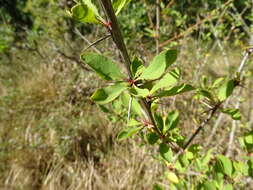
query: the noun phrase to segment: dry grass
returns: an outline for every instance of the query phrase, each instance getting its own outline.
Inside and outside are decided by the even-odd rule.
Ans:
[[[158,182],[164,184],[168,183],[161,177],[164,170],[163,166],[151,156],[152,151],[157,151],[145,146],[141,146],[138,137],[133,141],[118,142],[115,137],[122,126],[122,122],[113,123],[94,105],[87,99],[91,93],[101,82],[91,73],[81,71],[79,67],[70,65],[68,61],[60,57],[54,57],[49,64],[42,63],[35,66],[31,63],[25,66],[29,72],[22,72],[6,69],[7,74],[1,75],[6,77],[9,73],[14,81],[11,86],[0,81],[0,189],[11,190],[93,190],[114,190],[152,189],[153,184]],[[189,48],[181,51],[177,64],[182,68],[185,82],[194,78],[194,83],[198,84],[201,79],[196,76],[196,71],[214,78],[229,73],[232,67],[224,66],[223,57],[219,54],[205,55],[206,51],[200,48],[189,52],[193,47],[189,46]],[[169,99],[166,109],[189,110],[181,113],[180,127],[186,135],[193,132],[196,126],[194,122],[195,113],[199,113],[198,107],[189,95]],[[242,54],[234,52],[228,55],[232,65],[238,65]],[[250,116],[250,106],[245,102],[243,106],[244,117],[243,121],[247,121]],[[222,128],[216,135],[225,136],[220,143],[224,142],[227,138],[228,131]],[[207,136],[212,128],[208,128],[197,140],[201,142]],[[189,100],[192,102],[189,107]],[[219,70],[215,69],[219,65]]]

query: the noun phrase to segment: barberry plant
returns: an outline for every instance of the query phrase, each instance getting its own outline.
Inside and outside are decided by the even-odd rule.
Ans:
[[[249,131],[243,136],[239,138],[242,148],[246,151],[241,160],[231,159],[228,155],[216,153],[212,148],[208,150],[203,149],[204,145],[193,143],[195,139],[217,114],[223,113],[229,115],[234,120],[241,120],[241,115],[238,106],[234,108],[227,107],[230,98],[233,93],[239,94],[242,88],[244,78],[243,75],[243,69],[246,64],[253,49],[250,47],[245,51],[242,62],[234,76],[218,78],[208,85],[204,76],[204,83],[198,86],[192,85],[190,81],[187,83],[180,83],[180,79],[182,75],[181,69],[173,65],[177,59],[178,53],[176,49],[165,49],[155,56],[146,67],[141,59],[137,57],[130,57],[121,32],[116,15],[118,15],[121,11],[131,0],[100,0],[99,2],[104,12],[104,17],[100,16],[99,10],[92,0],[79,0],[69,13],[73,18],[81,22],[86,23],[100,24],[107,29],[119,52],[120,52],[125,69],[122,69],[112,58],[99,54],[91,52],[83,52],[80,57],[84,64],[89,65],[92,70],[96,72],[99,77],[107,82],[108,86],[95,90],[90,99],[98,104],[103,111],[109,112],[105,104],[111,104],[115,110],[114,114],[120,113],[120,115],[125,117],[126,125],[117,136],[117,140],[123,140],[138,134],[144,143],[152,146],[157,147],[158,153],[155,157],[165,164],[167,169],[164,173],[164,177],[168,178],[168,186],[172,189],[229,190],[234,189],[244,189],[248,184],[240,180],[253,176],[253,157],[251,156],[253,149],[253,132]],[[203,103],[209,109],[205,111],[206,118],[198,124],[197,130],[187,137],[184,135],[179,126],[180,114],[183,110],[172,110],[165,114],[158,108],[162,98],[171,97],[184,93],[189,93],[196,99]],[[159,190],[167,187],[154,184],[153,189]]]

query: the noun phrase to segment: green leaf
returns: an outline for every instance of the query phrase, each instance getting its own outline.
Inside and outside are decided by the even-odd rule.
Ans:
[[[173,155],[172,151],[166,144],[162,143],[161,143],[159,147],[159,150],[160,154],[166,161],[171,162],[172,162]]]
[[[213,100],[213,96],[212,93],[207,90],[203,89],[199,89],[198,92],[201,96],[205,97],[210,100]]]
[[[98,11],[96,7],[91,1],[92,0],[84,0],[86,1],[82,1],[74,6],[75,7],[72,7],[70,12],[69,13],[71,16],[72,17],[77,20],[84,23],[99,23],[99,20],[96,18],[102,18],[99,15]]]
[[[216,187],[214,181],[207,181],[203,184],[204,190],[216,190]]]
[[[136,114],[140,116],[142,116],[142,108],[141,106],[136,99],[137,98],[133,98],[132,103],[131,110]],[[123,103],[126,108],[127,110],[128,108],[130,99],[130,95],[127,93],[122,93],[121,98],[122,103]]]
[[[132,95],[136,97],[147,97],[150,93],[148,89],[143,89],[139,88],[134,85],[133,87],[129,89],[129,91],[131,94]]]
[[[159,137],[155,132],[150,132],[152,133],[148,133],[146,136],[148,143],[152,145],[156,143],[158,141]]]
[[[230,184],[228,184],[224,186],[223,190],[233,190],[233,186]]]
[[[195,89],[194,87],[188,84],[181,84],[181,85],[173,87],[167,90],[165,90],[155,96],[159,97],[172,96],[179,94],[183,94],[182,93],[190,91]]]
[[[223,109],[222,112],[228,115],[230,115],[233,120],[240,120],[241,118],[240,110],[239,109],[235,109],[227,108],[228,109]]]
[[[162,79],[161,79],[153,86],[151,90],[151,94],[158,90],[159,89],[166,87],[169,87],[173,85],[178,81],[179,77],[179,76],[174,73],[176,73],[176,69],[172,71],[163,76]],[[177,70],[178,72],[178,69]]]
[[[216,159],[217,158],[218,165],[221,167],[219,167],[223,173],[231,177],[232,176],[233,168],[232,161],[228,158],[222,155],[217,155]]]
[[[209,149],[208,151],[201,161],[202,165],[204,165],[204,166],[208,164],[212,157],[212,153],[213,149]]]
[[[132,75],[134,76],[134,78],[138,77],[144,70],[145,69],[144,65],[143,65],[141,60],[136,57],[135,57],[131,64],[131,67],[130,67]]]
[[[169,181],[176,184],[179,183],[179,179],[175,173],[171,172],[166,172],[166,176]]]
[[[234,82],[234,80],[230,80],[228,81],[221,86],[218,90],[218,97],[220,101],[223,101],[227,99],[232,93],[235,87]]]
[[[144,127],[130,127],[132,128],[127,128],[120,132],[117,137],[118,140],[123,140],[130,137],[131,136],[135,134]]]
[[[162,75],[169,66],[176,60],[177,56],[177,51],[175,50],[165,50],[158,55],[154,57],[149,66],[145,69],[143,73],[141,74],[140,79],[147,80],[153,80],[158,78],[162,76]]]
[[[123,8],[130,2],[132,1],[130,0],[114,0],[113,3],[113,7],[116,15],[118,15],[122,9]]]
[[[81,55],[81,60],[82,60],[92,68],[102,79],[107,80],[116,80],[124,78],[123,74],[120,72],[120,68],[115,64],[108,58],[104,56],[94,53],[85,53]]]
[[[123,91],[127,89],[127,87],[126,83],[122,83],[118,82],[120,83],[115,83],[114,85],[99,89],[91,96],[91,99],[95,102],[99,104],[104,104],[108,103],[112,101],[120,95]]]
[[[141,125],[142,123],[132,118],[131,118],[128,123],[127,125],[128,127],[137,126]]]
[[[158,128],[162,133],[164,125],[163,119],[156,111],[154,114],[154,118],[156,122]]]
[[[212,85],[213,88],[215,88],[221,84],[221,82],[225,81],[224,80],[223,76],[222,78],[219,78],[214,81]]]
[[[166,118],[164,127],[163,128],[163,134],[166,134],[168,130],[170,130],[174,129],[177,125],[179,121],[179,115],[178,111],[173,111],[169,112]]]

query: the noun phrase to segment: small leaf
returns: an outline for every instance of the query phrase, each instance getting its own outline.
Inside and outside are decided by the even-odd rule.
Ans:
[[[175,84],[179,78],[179,76],[175,75],[175,71],[176,70],[172,71],[163,76],[162,79],[161,79],[155,84],[151,90],[151,94],[158,90],[159,89],[166,87],[169,87]]]
[[[212,93],[207,90],[203,89],[199,89],[198,92],[201,96],[205,97],[210,100],[213,100],[213,96]]]
[[[218,163],[221,167],[220,168],[224,174],[225,174],[231,177],[232,176],[233,168],[232,161],[228,158],[222,155],[217,155],[217,159]]]
[[[99,104],[104,104],[108,103],[112,101],[120,95],[123,91],[127,89],[127,85],[124,83],[115,83],[114,85],[99,89],[91,96],[91,99],[95,102]]]
[[[166,175],[167,178],[170,182],[178,184],[176,183],[179,183],[179,180],[176,174],[172,172],[167,172]]]
[[[241,115],[239,109],[235,109],[227,108],[228,109],[223,109],[222,112],[228,115],[230,115],[233,120],[240,120],[241,119]]]
[[[220,101],[223,101],[227,99],[232,93],[235,87],[234,82],[234,80],[229,80],[229,81],[223,84],[218,90],[218,97]]]
[[[144,70],[145,69],[144,65],[143,65],[141,60],[136,57],[135,57],[131,64],[131,72],[134,77],[135,78],[139,76]]]
[[[143,89],[139,88],[134,85],[133,87],[129,89],[129,91],[131,94],[132,95],[136,97],[143,97],[143,98],[148,96],[150,93],[148,89]]]
[[[172,160],[173,155],[172,151],[166,144],[162,143],[161,143],[159,147],[159,150],[160,154],[166,161],[171,162]]]
[[[158,128],[162,133],[164,125],[163,119],[156,111],[154,114],[154,118],[156,122]]]
[[[130,0],[114,0],[113,3],[113,7],[116,15],[118,15],[122,9],[123,8],[130,2],[132,1]]]
[[[131,118],[127,125],[128,127],[137,126],[141,125],[142,123],[132,118]]]
[[[102,79],[107,80],[114,80],[121,79],[124,77],[122,73],[120,72],[120,68],[115,64],[108,58],[104,56],[94,53],[85,53],[81,55],[81,60],[82,60],[92,68]]]
[[[178,111],[171,111],[173,112],[169,112],[166,118],[165,123],[163,130],[163,134],[166,134],[168,130],[170,130],[174,129],[177,125],[179,121],[179,115]]]
[[[144,127],[130,127],[132,128],[127,128],[120,132],[117,137],[118,140],[123,140],[135,134]]]
[[[77,4],[73,7],[72,7],[70,12],[69,13],[71,16],[72,17],[77,20],[84,23],[99,23],[99,20],[96,18],[100,18],[98,11],[94,4],[90,1],[92,0],[86,0],[84,1],[80,1],[82,2]]]
[[[216,190],[216,187],[214,181],[207,181],[203,184],[204,190]]]
[[[148,133],[146,137],[149,144],[153,145],[154,144],[158,141],[159,137],[155,132],[150,132],[152,133]]]
[[[188,84],[181,84],[181,85],[173,87],[167,90],[162,91],[162,92],[157,95],[159,97],[172,96],[186,92],[196,89],[194,87]]]
[[[230,184],[228,184],[224,186],[223,190],[233,190],[233,186]]]
[[[169,66],[176,60],[177,56],[177,51],[175,50],[165,50],[158,55],[154,57],[150,64],[144,71],[140,77],[140,79],[149,80],[153,80],[158,78],[162,76],[162,75]]]
[[[220,83],[224,81],[224,78],[222,77],[223,78],[219,78],[214,81],[212,85],[213,88],[215,88],[220,85]]]

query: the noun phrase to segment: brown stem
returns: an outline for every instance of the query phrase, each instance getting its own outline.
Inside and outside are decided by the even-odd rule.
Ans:
[[[125,44],[119,26],[118,22],[111,3],[111,0],[100,0],[101,3],[104,9],[105,13],[109,19],[111,24],[109,30],[112,36],[113,40],[120,52],[124,60],[125,66],[127,70],[129,78],[130,79],[132,79],[132,76],[130,68],[131,64],[130,58]],[[142,108],[144,109],[146,116],[150,121],[154,127],[153,129],[161,136],[162,135],[157,126],[154,119],[149,105],[145,99],[143,98],[139,101],[141,101]]]

